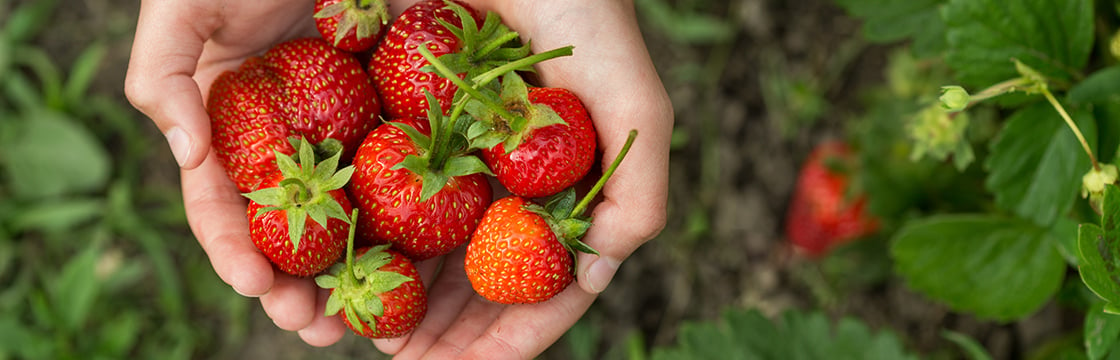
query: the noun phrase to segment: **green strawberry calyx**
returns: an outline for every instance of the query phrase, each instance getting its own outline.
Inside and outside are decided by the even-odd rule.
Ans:
[[[389,124],[402,130],[418,147],[418,154],[410,154],[399,163],[393,166],[392,170],[406,169],[420,176],[422,180],[420,202],[425,202],[444,188],[452,178],[480,173],[494,175],[481,159],[471,154],[467,145],[467,141],[463,135],[464,130],[456,128],[456,119],[461,115],[461,111],[456,111],[450,116],[445,115],[433,95],[425,89],[425,94],[430,108],[428,112],[428,121],[431,128],[431,136],[426,135],[410,125],[398,122],[389,122]]]
[[[583,198],[576,202],[576,194],[574,188],[569,188],[548,198],[544,206],[539,205],[529,202],[522,208],[540,216],[548,223],[556,238],[574,256],[578,252],[600,255],[597,251],[582,241],[583,237],[592,225],[592,218],[584,214],[590,204],[613,174],[629,151],[638,134],[637,130],[631,130],[625,143],[619,153],[597,182],[593,186]],[[578,264],[573,269],[578,268]]]
[[[531,68],[537,63],[558,57],[571,55],[573,47],[568,46],[525,57],[495,68],[472,78],[462,79],[457,76],[458,72],[443,61],[446,56],[437,58],[422,45],[417,51],[431,63],[422,70],[436,73],[454,83],[457,87],[454,104],[451,114],[453,118],[463,111],[474,117],[474,121],[468,125],[466,133],[470,149],[485,149],[503,143],[505,152],[509,153],[518,147],[523,136],[534,129],[547,126],[567,123],[548,105],[530,103],[528,96],[528,87],[517,71]],[[499,77],[503,77],[500,87],[493,81]]]
[[[465,105],[466,112],[477,120],[468,128],[467,137],[472,148],[481,149],[489,149],[499,144],[503,144],[503,150],[508,154],[519,146],[524,136],[534,129],[560,124],[567,125],[566,121],[548,105],[531,103],[528,98],[528,87],[522,78],[515,71],[505,74],[501,82],[501,94],[498,100],[486,96],[472,97]]]
[[[343,0],[324,7],[313,16],[317,18],[329,18],[341,15],[338,22],[333,41],[336,46],[353,30],[358,40],[377,36],[381,28],[386,25],[391,17],[384,1],[380,0]]]
[[[379,295],[393,290],[410,281],[415,281],[410,277],[396,272],[380,270],[380,268],[392,262],[393,255],[387,251],[391,245],[385,244],[371,248],[355,260],[353,246],[355,231],[353,225],[348,236],[345,262],[336,264],[325,274],[316,277],[315,281],[318,286],[324,289],[332,290],[325,307],[325,316],[333,316],[341,311],[351,324],[364,324],[371,329],[376,328],[376,319],[384,315],[384,304]],[[354,209],[349,221],[356,223],[359,210]]]
[[[255,218],[272,211],[285,211],[289,228],[289,234],[294,252],[298,250],[300,241],[306,229],[306,223],[309,218],[314,222],[326,229],[328,218],[340,219],[352,225],[341,204],[330,195],[331,191],[343,188],[348,182],[354,171],[353,165],[337,170],[342,151],[337,151],[330,157],[316,164],[315,148],[305,139],[300,139],[300,144],[297,148],[298,163],[292,157],[274,149],[277,166],[283,178],[276,187],[263,188],[242,195],[263,206],[254,216]]]
[[[485,20],[480,28],[469,10],[453,1],[446,0],[445,4],[460,20],[462,27],[457,26],[437,17],[437,21],[451,33],[460,40],[460,50],[455,52],[442,55],[439,59],[451,68],[455,74],[464,74],[469,78],[486,72],[491,69],[507,65],[516,60],[524,58],[532,52],[528,43],[522,44],[519,40],[519,34],[506,26],[495,12],[487,11]],[[418,49],[424,49],[423,45]]]

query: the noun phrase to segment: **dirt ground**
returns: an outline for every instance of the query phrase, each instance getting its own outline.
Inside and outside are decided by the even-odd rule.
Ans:
[[[790,308],[825,308],[830,314],[860,317],[876,328],[891,328],[901,333],[913,350],[927,352],[946,346],[938,332],[945,327],[975,335],[998,358],[1016,357],[1024,346],[1064,328],[1061,310],[1049,308],[1019,325],[992,324],[953,314],[907,290],[894,278],[843,293],[830,293],[817,268],[791,255],[781,236],[782,219],[799,162],[817,140],[837,136],[847,120],[860,111],[859,89],[880,82],[888,48],[858,41],[858,23],[828,0],[730,0],[703,2],[702,10],[729,17],[734,35],[728,42],[690,44],[673,41],[663,27],[643,20],[648,45],[674,103],[679,141],[672,152],[670,222],[661,236],[639,249],[622,267],[612,285],[594,305],[584,319],[602,331],[601,351],[621,343],[631,331],[639,331],[648,345],[671,345],[682,321],[713,319],[729,307],[757,308],[770,315]],[[73,58],[78,50],[68,45],[89,37],[89,28],[110,33],[111,49],[105,74],[96,86],[120,93],[139,2],[118,0],[88,0],[66,4],[56,18],[60,30],[47,35],[43,45],[60,58]],[[278,330],[255,304],[247,339],[236,358],[304,359],[346,358],[376,352],[368,342],[351,336],[331,347],[317,350],[302,343],[295,334]],[[808,85],[817,99],[777,98],[771,85],[785,80]],[[563,340],[541,357],[562,359],[569,356]],[[160,149],[165,154],[154,170],[174,174],[170,153]]]

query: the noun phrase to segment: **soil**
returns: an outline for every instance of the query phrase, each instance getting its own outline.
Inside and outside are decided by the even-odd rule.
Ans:
[[[838,136],[849,119],[860,112],[859,91],[879,83],[890,47],[863,43],[859,39],[859,24],[828,0],[715,0],[711,1],[666,1],[673,4],[697,3],[698,11],[727,17],[734,33],[730,40],[704,43],[675,41],[671,28],[642,19],[647,43],[675,105],[678,138],[671,157],[670,221],[661,235],[638,250],[624,264],[613,283],[583,319],[601,332],[600,352],[621,344],[636,330],[650,347],[672,344],[682,321],[715,319],[727,308],[755,308],[770,316],[788,309],[825,309],[830,315],[859,317],[877,329],[891,329],[903,335],[911,349],[926,353],[947,347],[939,332],[947,328],[976,336],[996,358],[1020,357],[1023,347],[1067,327],[1061,309],[1048,308],[1018,325],[999,325],[954,314],[906,289],[897,279],[886,278],[864,285],[839,290],[831,285],[818,266],[792,254],[782,237],[783,216],[799,162],[817,141]],[[59,59],[72,59],[98,30],[111,42],[109,56],[96,88],[120,96],[138,8],[138,1],[90,0],[66,4],[55,16],[58,28],[44,35],[43,46]],[[299,359],[325,359],[367,356],[376,352],[368,342],[350,335],[338,344],[320,350],[303,344],[295,334],[277,329],[255,303],[246,340],[234,358]],[[150,165],[160,181],[177,181],[171,154],[160,146],[160,157]],[[784,82],[807,86],[809,99],[781,98],[772,86]],[[563,359],[571,355],[564,339],[541,357]],[[141,122],[157,145],[163,141],[150,121]]]

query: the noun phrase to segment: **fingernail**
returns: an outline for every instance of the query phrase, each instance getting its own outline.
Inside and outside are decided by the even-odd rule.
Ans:
[[[178,127],[173,127],[164,134],[166,138],[173,155],[180,167],[184,166],[190,155],[191,151],[191,140],[189,135],[185,131]]]
[[[609,285],[620,265],[620,261],[610,257],[601,257],[594,262],[589,268],[586,277],[591,290],[597,293],[601,293]]]

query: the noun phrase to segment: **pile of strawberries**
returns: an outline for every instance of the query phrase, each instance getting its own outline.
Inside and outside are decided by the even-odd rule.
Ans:
[[[426,292],[413,263],[443,255],[467,243],[466,275],[480,296],[504,304],[545,302],[573,282],[575,251],[595,252],[580,241],[592,223],[583,212],[626,153],[624,149],[588,194],[578,200],[573,186],[587,175],[595,161],[597,135],[585,107],[571,90],[529,86],[519,75],[543,60],[572,54],[571,46],[534,55],[494,13],[482,15],[462,3],[443,0],[421,1],[390,23],[386,6],[381,0],[319,0],[314,16],[322,37],[281,42],[262,56],[247,59],[238,70],[222,74],[213,84],[207,108],[213,123],[213,145],[229,176],[249,200],[250,238],[280,271],[303,277],[314,276],[318,286],[331,290],[326,315],[339,313],[353,332],[366,337],[396,337],[410,332],[423,318],[427,309]],[[493,202],[492,176],[512,195]]]

